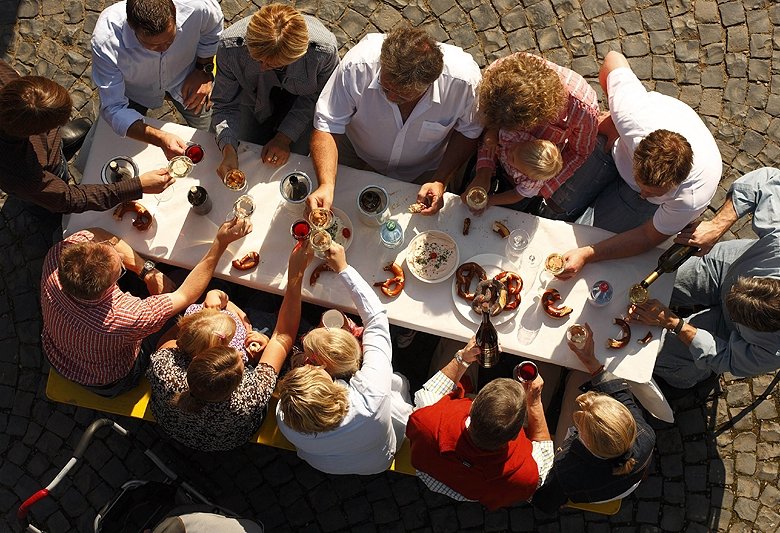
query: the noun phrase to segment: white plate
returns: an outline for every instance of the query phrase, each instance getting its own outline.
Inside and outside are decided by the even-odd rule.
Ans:
[[[334,240],[343,246],[346,251],[351,244],[354,236],[354,232],[352,222],[346,214],[345,212],[338,208],[332,207],[331,210],[335,216],[342,222],[336,230],[336,235],[333,240]],[[342,232],[343,228],[347,228],[350,233],[350,237],[345,239]],[[334,225],[338,223],[338,219],[334,224]]]
[[[455,271],[459,264],[459,252],[457,244],[449,234],[436,230],[430,230],[419,234],[413,238],[406,249],[406,263],[409,270],[414,277],[425,283],[438,283],[450,277]],[[410,252],[420,240],[427,238],[428,236],[435,237],[442,240],[448,241],[454,248],[454,253],[451,254],[444,265],[442,265],[435,278],[424,278],[416,269],[413,265],[408,256]]]
[[[481,254],[471,258],[464,262],[473,262],[479,264],[486,272],[488,279],[492,278],[499,273],[503,271],[517,272],[517,267],[511,262],[505,258],[496,254]],[[455,307],[459,313],[465,318],[475,324],[481,324],[481,316],[474,312],[469,302],[458,296],[457,291],[457,280],[453,278],[452,289],[452,296]],[[506,322],[516,315],[520,306],[519,304],[515,309],[508,311],[502,311],[499,315],[490,318],[495,327]]]

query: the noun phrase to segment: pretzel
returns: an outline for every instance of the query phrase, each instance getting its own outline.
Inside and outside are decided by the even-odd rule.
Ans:
[[[459,266],[455,273],[456,277],[457,295],[467,301],[473,301],[475,294],[469,292],[472,281],[476,276],[481,281],[487,280],[487,275],[484,269],[476,263],[472,262],[468,262]]]
[[[420,202],[416,202],[416,203],[410,205],[408,208],[409,213],[415,214],[420,213],[429,206],[425,204]]]
[[[387,280],[373,283],[377,286],[381,287],[381,291],[387,296],[394,297],[398,296],[404,288],[405,278],[403,270],[401,266],[393,262],[392,262],[385,266],[383,270],[390,272],[394,275]]]
[[[521,300],[520,294],[522,290],[523,284],[522,278],[515,272],[503,271],[494,277],[494,279],[504,284],[506,287],[508,295],[506,304],[504,309],[509,310],[513,310],[520,304]]]
[[[619,349],[625,347],[630,342],[631,336],[631,330],[627,321],[622,318],[614,318],[613,323],[621,328],[622,333],[622,337],[616,339],[614,338],[609,338],[606,344],[608,348],[615,349]]]
[[[554,318],[564,318],[573,312],[573,308],[566,306],[555,307],[555,302],[561,301],[561,294],[555,289],[549,289],[544,292],[540,302],[546,314]]]
[[[471,304],[472,309],[481,316],[483,304],[487,303],[489,307],[490,316],[496,316],[504,310],[507,302],[507,290],[503,283],[495,279],[480,281],[475,292],[475,296]]]
[[[234,269],[241,270],[249,270],[257,266],[259,262],[259,253],[254,251],[246,254],[246,255],[239,259],[232,261],[232,265]]]
[[[151,225],[153,220],[153,216],[146,208],[136,201],[131,201],[120,204],[113,212],[113,218],[119,221],[121,221],[126,213],[133,212],[137,214],[132,224],[138,231],[147,231]]]

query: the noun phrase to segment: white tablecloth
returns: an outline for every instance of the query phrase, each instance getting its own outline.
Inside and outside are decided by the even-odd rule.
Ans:
[[[566,320],[551,319],[538,308],[538,278],[520,268],[527,287],[516,317],[497,327],[503,351],[574,368],[584,369],[565,343],[566,327],[576,322],[588,322],[594,331],[598,358],[615,374],[637,382],[649,382],[659,346],[660,330],[634,324],[632,341],[622,350],[605,349],[606,339],[621,334],[611,321],[627,309],[627,289],[654,268],[660,248],[635,257],[587,265],[576,279],[552,282],[575,312]],[[489,228],[494,220],[501,220],[510,228],[524,228],[532,238],[528,249],[541,257],[605,239],[610,233],[599,229],[548,220],[494,206],[480,217],[473,216],[469,236],[461,235],[463,220],[469,213],[457,196],[448,195],[444,209],[435,217],[408,214],[407,207],[415,201],[418,187],[371,173],[340,166],[334,204],[348,214],[354,226],[353,242],[347,254],[349,262],[370,282],[387,278],[381,267],[393,260],[401,263],[405,256],[404,248],[389,250],[380,244],[378,229],[363,225],[358,218],[356,196],[365,185],[381,185],[389,192],[392,217],[405,229],[405,245],[418,233],[434,228],[448,232],[458,243],[461,263],[480,253],[504,254],[505,241]],[[202,145],[206,155],[189,177],[177,181],[172,199],[160,203],[153,195],[146,195],[140,202],[156,216],[151,230],[140,233],[131,226],[130,216],[120,223],[112,219],[111,211],[73,214],[64,223],[66,235],[97,225],[122,237],[138,252],[181,267],[192,267],[200,260],[239,193],[226,189],[214,172],[221,159],[212,135],[180,125],[147,121]],[[288,228],[299,215],[282,205],[278,180],[294,169],[315,177],[310,159],[293,154],[284,168],[273,168],[259,162],[260,146],[242,144],[238,158],[250,184],[247,192],[255,198],[257,206],[252,218],[254,229],[249,236],[231,245],[218,265],[216,276],[256,288],[279,293],[285,289],[287,260],[294,243]],[[379,295],[386,303],[391,323],[464,341],[476,332],[477,325],[463,318],[453,307],[452,278],[436,285],[419,281],[407,272],[405,289],[395,300]],[[101,167],[114,155],[130,155],[144,172],[167,165],[161,149],[115,135],[104,122],[100,121],[84,175],[84,183],[98,183]],[[315,287],[304,284],[304,298],[311,302],[352,310],[351,298],[332,274],[324,273]],[[214,208],[206,217],[191,213],[185,193],[196,183],[208,189]],[[595,308],[586,302],[590,286],[599,279],[607,279],[614,285],[614,298],[607,308]],[[260,252],[261,262],[255,270],[240,272],[231,268],[230,261],[252,250]],[[665,274],[652,287],[652,296],[668,303],[674,278]],[[532,343],[523,346],[516,337],[520,322],[540,330]],[[635,342],[651,329],[654,339],[645,346]]]

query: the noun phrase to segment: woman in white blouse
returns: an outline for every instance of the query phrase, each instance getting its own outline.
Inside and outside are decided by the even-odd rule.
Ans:
[[[334,243],[328,253],[327,261],[350,293],[364,325],[362,347],[350,333],[342,329],[320,327],[313,330],[302,339],[306,364],[290,371],[277,385],[280,398],[276,413],[279,429],[297,449],[299,457],[323,472],[335,474],[374,474],[386,470],[392,462],[396,451],[402,444],[407,420],[412,411],[407,384],[401,376],[393,373],[391,361],[392,350],[386,311],[371,286],[347,263],[343,247]]]

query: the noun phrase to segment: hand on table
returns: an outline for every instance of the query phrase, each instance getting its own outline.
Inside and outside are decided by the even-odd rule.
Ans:
[[[335,241],[332,241],[329,249],[325,252],[326,258],[326,262],[333,271],[339,273],[346,269],[348,265],[346,258],[345,250],[343,246]]]
[[[218,230],[215,240],[226,246],[231,243],[252,232],[252,225],[248,217],[237,217],[223,223]]]
[[[331,209],[333,200],[333,188],[328,186],[320,185],[316,190],[309,195],[306,201],[308,210],[320,207],[320,208]]]
[[[444,206],[444,199],[445,186],[442,182],[434,181],[422,185],[417,196],[417,202],[426,205],[427,207],[421,210],[419,214],[426,215],[434,215]]]
[[[148,194],[158,194],[162,192],[170,186],[176,181],[168,172],[166,168],[162,168],[144,173],[139,177],[141,186],[142,192]]]
[[[181,90],[183,99],[183,104],[186,109],[191,110],[198,115],[211,109],[212,105],[210,99],[213,77],[200,69],[195,69],[187,76],[182,84]]]
[[[725,232],[721,226],[711,221],[701,221],[699,222],[693,222],[681,230],[674,240],[675,243],[683,244],[697,247],[700,249],[696,256],[705,256],[719,240]]]
[[[227,143],[222,150],[223,155],[222,160],[216,170],[218,177],[223,181],[225,176],[230,170],[239,169],[239,165],[237,153],[235,147]]]
[[[572,342],[568,340],[568,346],[575,354],[591,375],[603,366],[595,356],[594,351],[594,346],[593,333],[588,323],[587,322],[583,324],[586,331],[585,347],[579,348]]]
[[[563,280],[568,279],[579,273],[586,264],[592,253],[590,247],[583,247],[570,250],[564,254],[564,259],[565,263],[563,272],[556,277]]]
[[[652,326],[658,326],[664,328],[671,328],[676,324],[678,317],[666,306],[656,299],[651,299],[639,305],[632,305],[629,309],[629,313],[630,319]]]
[[[169,160],[176,156],[183,155],[187,147],[187,145],[185,141],[176,135],[168,132],[160,131],[159,134],[159,142],[158,146],[163,150],[165,157]]]
[[[261,158],[262,162],[269,165],[278,167],[283,165],[288,161],[290,153],[290,147],[292,140],[284,134],[278,131],[277,134],[269,141],[264,146],[261,153]]]

